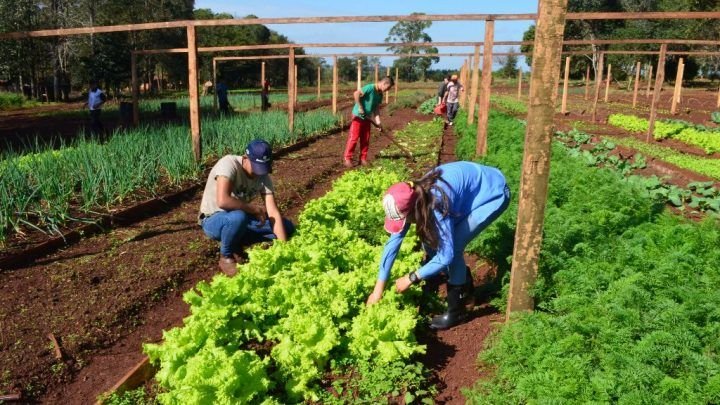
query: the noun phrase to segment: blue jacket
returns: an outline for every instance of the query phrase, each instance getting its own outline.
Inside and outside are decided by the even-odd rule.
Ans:
[[[418,270],[418,275],[422,279],[435,275],[452,262],[455,251],[462,252],[466,246],[455,246],[453,239],[453,233],[455,225],[465,218],[475,209],[503,195],[506,185],[505,178],[498,169],[470,162],[460,162],[447,163],[434,169],[442,171],[441,177],[445,182],[438,180],[436,184],[447,194],[449,201],[450,214],[443,218],[436,208],[435,213],[440,241],[438,251],[432,259]],[[389,274],[402,242],[410,226],[408,221],[402,231],[396,234],[392,234],[385,245],[380,263],[378,279],[382,281],[387,281]],[[440,197],[438,191],[433,191],[436,198]]]

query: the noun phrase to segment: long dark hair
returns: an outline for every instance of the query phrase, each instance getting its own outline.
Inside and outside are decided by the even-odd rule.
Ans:
[[[434,170],[412,184],[417,195],[414,207],[414,217],[416,224],[417,233],[423,243],[434,250],[438,250],[440,238],[437,221],[434,214],[434,210],[438,210],[443,218],[450,214],[450,202],[446,193],[442,188],[438,186],[438,180],[446,183],[442,176],[442,170]],[[432,193],[433,189],[437,192],[438,196]]]

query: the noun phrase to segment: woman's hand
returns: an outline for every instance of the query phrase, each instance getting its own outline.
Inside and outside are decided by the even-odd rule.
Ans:
[[[378,293],[376,292],[372,292],[374,293],[371,293],[366,302],[366,305],[369,306],[374,304],[378,302],[382,297],[382,292]]]
[[[402,293],[408,289],[412,283],[409,278],[410,277],[406,275],[396,280],[396,289],[398,293]]]

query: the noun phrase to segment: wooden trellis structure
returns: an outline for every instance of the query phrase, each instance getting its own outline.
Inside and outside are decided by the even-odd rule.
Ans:
[[[483,53],[483,66],[492,58],[493,45],[505,45],[500,42],[493,43],[495,21],[537,20],[529,100],[529,104],[520,190],[518,220],[512,264],[508,312],[532,310],[533,301],[529,294],[537,273],[549,174],[550,152],[555,104],[552,95],[558,84],[565,20],[595,20],[720,19],[720,12],[637,12],[567,13],[567,0],[539,0],[538,14],[483,14],[359,16],[200,20],[190,20],[109,26],[40,30],[29,32],[0,33],[0,40],[65,36],[178,28],[186,29],[188,46],[176,52],[186,52],[188,56],[188,77],[190,101],[190,119],[193,151],[196,161],[201,159],[200,139],[201,131],[197,74],[197,54],[206,50],[197,47],[196,27],[234,26],[268,24],[301,24],[417,21],[485,21],[485,39]],[[484,134],[486,119],[481,111],[477,152],[483,152],[486,146]],[[689,40],[666,40],[654,42],[660,44],[660,61],[664,60],[668,44],[691,44]],[[482,104],[489,96],[489,89],[484,86],[491,81],[489,69],[483,68],[483,89],[480,110],[488,108]],[[664,78],[664,63],[659,63],[653,105],[657,104],[659,95],[658,89]],[[295,62],[295,45],[283,45],[288,49],[289,77],[293,77]],[[477,83],[480,43],[475,42],[473,82]],[[594,44],[614,44],[649,43],[654,41],[630,42],[640,40],[601,40]],[[469,115],[473,115],[475,97],[471,97]],[[566,41],[565,45],[582,45],[581,41]],[[268,44],[253,49],[273,49]],[[289,109],[289,121],[293,120],[292,109]],[[651,127],[655,115],[651,112]],[[289,95],[295,90],[288,86]],[[436,43],[428,46],[443,46]]]

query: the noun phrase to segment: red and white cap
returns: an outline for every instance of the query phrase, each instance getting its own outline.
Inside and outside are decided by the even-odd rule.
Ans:
[[[386,192],[383,199],[383,207],[386,215],[385,222],[385,230],[392,234],[401,232],[405,225],[407,215],[411,210],[415,204],[416,196],[412,183],[404,182],[393,184]]]

